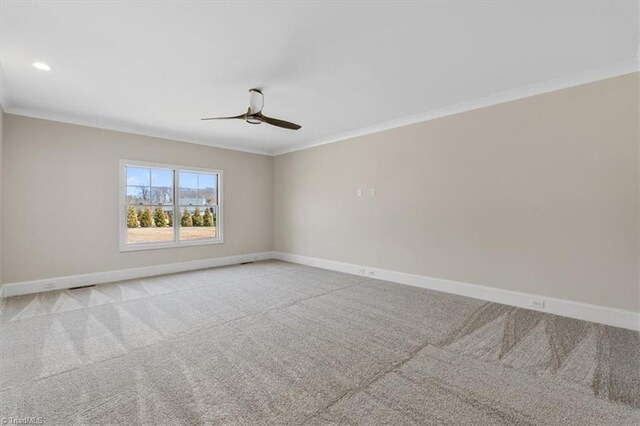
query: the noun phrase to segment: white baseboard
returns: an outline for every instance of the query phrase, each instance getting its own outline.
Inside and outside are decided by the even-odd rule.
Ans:
[[[253,261],[266,260],[272,258],[289,262],[404,284],[534,310],[633,330],[640,331],[640,314],[635,312],[555,298],[436,278],[335,261],[280,252],[261,252],[240,255],[191,261],[119,270],[4,284],[0,290],[0,297],[7,297],[95,284],[120,281],[235,264]],[[531,305],[531,301],[541,301],[544,307],[540,308]]]
[[[4,284],[0,291],[0,297],[7,297],[54,290],[133,279],[208,268],[237,264],[245,262],[272,259],[272,252],[260,252],[241,255],[223,257],[174,263],[127,269],[45,279]]]
[[[448,280],[346,263],[280,252],[273,252],[273,258],[289,262],[306,265],[383,280],[479,299],[558,315],[583,320],[634,330],[640,332],[640,314],[635,312],[543,296]],[[532,301],[542,302],[543,307],[539,308],[531,305]]]

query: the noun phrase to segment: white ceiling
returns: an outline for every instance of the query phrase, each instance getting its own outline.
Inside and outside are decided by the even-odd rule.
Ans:
[[[349,136],[404,117],[428,117],[429,113],[506,92],[578,75],[595,70],[620,70],[638,62],[639,2],[520,2],[512,2],[290,3],[139,2],[5,2],[1,4],[0,62],[2,69],[2,106],[9,112],[263,153],[280,152]],[[249,87],[260,87],[265,94],[265,115],[301,123],[302,129],[294,132],[264,125],[254,126],[238,120],[223,122],[201,122],[200,117],[236,115],[246,111]],[[33,69],[32,62],[44,61],[54,69],[49,72]]]

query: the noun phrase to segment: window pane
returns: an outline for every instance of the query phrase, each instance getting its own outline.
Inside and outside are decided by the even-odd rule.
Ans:
[[[151,186],[151,170],[146,168],[142,168],[132,167],[126,166],[126,184],[129,186],[144,186],[148,187]]]
[[[216,225],[216,208],[208,207],[181,207],[180,228],[180,240],[193,240],[209,238],[214,238],[217,236]]]
[[[198,189],[209,189],[214,188],[218,185],[216,185],[217,175],[211,174],[199,174],[198,177]]]
[[[181,187],[180,194],[179,204],[183,206],[205,206],[205,199],[201,195],[199,191],[195,189],[182,189]]]
[[[213,205],[217,205],[217,175],[213,174],[200,174],[198,179],[199,185],[200,196],[204,198],[207,205],[211,206]]]
[[[206,205],[211,206],[217,205],[217,190],[214,188],[209,189],[201,190],[200,194],[201,196],[204,200],[206,204]]]
[[[150,194],[150,188],[143,186],[127,186],[126,190],[127,192],[127,204],[132,205],[149,205],[151,197]]]
[[[196,173],[186,172],[180,172],[179,178],[180,184],[180,188],[191,189],[198,189],[198,176]]]
[[[165,242],[174,240],[174,228],[170,225],[172,222],[172,207],[156,206],[150,206],[140,207],[128,206],[125,211],[127,222],[127,244],[144,243]]]
[[[151,182],[150,186],[155,187],[173,187],[173,171],[166,169],[151,169]]]
[[[155,205],[173,205],[173,187],[150,187],[150,195],[151,203]]]
[[[213,205],[217,204],[217,174],[206,173],[180,172],[179,180],[180,178],[179,204],[183,206],[198,206]]]

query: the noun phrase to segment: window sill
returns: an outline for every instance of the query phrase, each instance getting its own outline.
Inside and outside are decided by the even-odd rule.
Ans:
[[[192,240],[188,241],[159,243],[148,243],[126,244],[120,246],[120,252],[125,252],[149,250],[172,248],[188,247],[195,246],[222,244],[225,241],[221,238],[212,239]]]

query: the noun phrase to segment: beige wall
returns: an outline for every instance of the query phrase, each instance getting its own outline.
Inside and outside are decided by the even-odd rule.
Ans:
[[[272,250],[271,190],[272,162],[271,157],[104,130],[4,114],[3,200],[4,210],[4,283],[105,271],[265,251]],[[217,245],[166,249],[120,253],[118,245],[119,193],[119,159],[126,159],[224,169],[224,183],[225,243]]]
[[[639,77],[637,73],[276,157],[271,157],[4,114],[4,127],[0,118],[1,213],[3,255],[0,276],[4,283],[105,271],[272,250],[329,259],[638,311],[638,291],[640,195],[638,113]],[[118,165],[120,158],[218,168],[225,170],[225,244],[122,253],[118,252]],[[363,197],[354,196],[357,188],[363,189]],[[376,187],[377,196],[368,195]]]
[[[638,77],[637,73],[353,139],[276,157],[274,164],[274,250],[513,290],[630,310],[638,310],[638,196]],[[354,196],[358,187],[365,192],[361,198]],[[371,188],[378,189],[375,197],[368,195]]]

